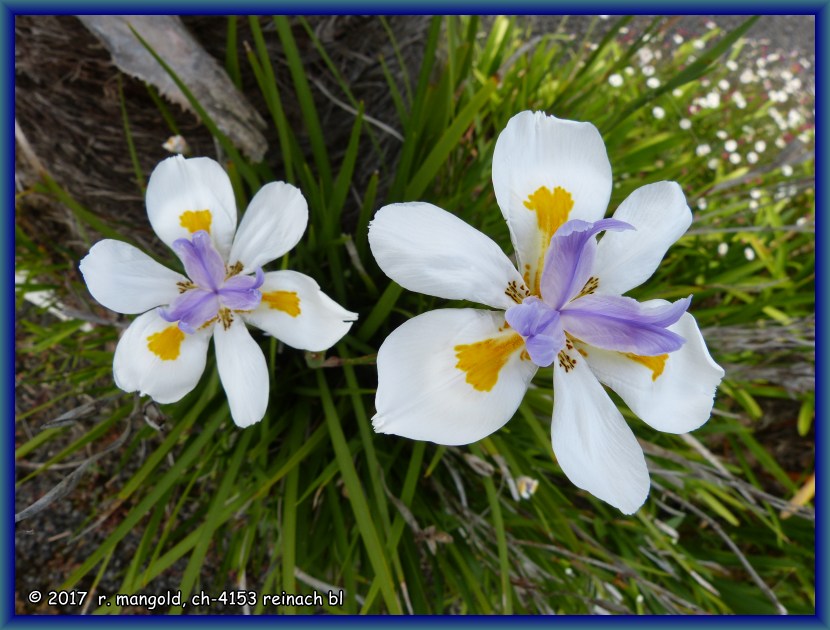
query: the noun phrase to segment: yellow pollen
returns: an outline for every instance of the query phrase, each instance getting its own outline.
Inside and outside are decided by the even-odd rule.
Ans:
[[[210,210],[206,210],[193,211],[187,210],[180,215],[180,225],[192,233],[202,230],[210,232],[212,217]]]
[[[180,330],[177,325],[172,325],[159,332],[153,334],[147,337],[147,346],[150,351],[164,361],[175,360],[180,356],[181,344],[185,337],[185,333]]]
[[[663,354],[655,356],[644,356],[631,353],[622,353],[628,358],[644,366],[652,371],[652,381],[656,381],[658,377],[662,374],[665,368],[665,364],[669,354]]]
[[[268,304],[271,309],[280,310],[292,317],[296,317],[301,313],[300,300],[296,292],[282,291],[275,291],[273,292],[267,292],[262,294],[262,301]]]
[[[561,225],[565,223],[574,204],[572,196],[567,190],[558,186],[551,190],[544,185],[529,196],[524,205],[527,209],[535,212],[541,240],[539,258],[536,267],[531,288],[534,293],[538,294],[545,256],[549,247],[551,238]],[[529,270],[528,268],[525,272],[526,281],[531,281]]]
[[[479,391],[491,391],[498,381],[499,373],[514,352],[525,344],[520,335],[514,333],[508,336],[502,336],[498,338],[492,338],[470,344],[459,345],[454,348],[458,362],[455,367],[466,373],[466,382]]]

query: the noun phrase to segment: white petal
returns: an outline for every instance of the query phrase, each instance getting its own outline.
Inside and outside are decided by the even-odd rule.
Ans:
[[[381,268],[390,278],[408,290],[449,299],[463,299],[505,310],[524,298],[522,278],[502,250],[493,240],[455,216],[431,204],[421,202],[389,204],[378,211],[369,227],[369,241],[373,255]],[[512,285],[514,294],[521,296],[513,300],[509,296]]]
[[[272,182],[262,187],[253,198],[241,221],[234,240],[229,259],[229,263],[242,262],[244,266],[243,273],[248,273],[283,255],[297,244],[306,228],[308,221],[308,204],[298,188],[283,182]]]
[[[207,349],[210,337],[210,330],[200,331],[194,335],[185,335],[177,326],[162,319],[158,314],[158,308],[137,317],[127,329],[117,345],[113,365],[114,378],[118,387],[128,392],[138,391],[142,395],[148,395],[159,403],[170,403],[178,401],[195,387],[205,369]]]
[[[152,226],[159,238],[169,246],[178,238],[190,238],[194,231],[207,228],[219,252],[227,259],[236,227],[237,215],[234,195],[229,177],[221,166],[211,158],[194,158],[186,159],[178,155],[166,159],[157,165],[151,175],[146,192],[146,201],[148,216]]]
[[[620,205],[612,217],[635,226],[635,230],[606,232],[598,243],[593,274],[600,280],[596,293],[620,295],[641,284],[651,276],[659,265],[669,247],[686,232],[693,219],[680,186],[674,182],[663,181],[640,187],[630,194]]]
[[[680,350],[667,355],[664,363],[658,357],[643,357],[633,360],[629,355],[585,346],[588,364],[599,379],[618,393],[631,410],[652,427],[661,431],[673,433],[682,433],[696,429],[709,419],[716,389],[725,372],[712,360],[693,316],[687,313],[668,329],[682,336],[687,340]],[[646,303],[665,303],[659,299]]]
[[[574,366],[567,371],[558,363],[554,365],[554,404],[552,428],[552,444],[557,460],[563,471],[574,484],[621,510],[624,514],[633,514],[644,502],[649,492],[650,482],[643,452],[630,428],[595,376],[577,353],[573,352]]]
[[[266,273],[262,288],[263,299],[259,307],[252,312],[243,315],[246,320],[292,347],[313,351],[327,350],[344,336],[357,318],[357,314],[346,310],[320,290],[318,285],[312,278],[294,271],[284,270]]]
[[[497,201],[510,228],[512,240],[520,263],[520,269],[529,287],[537,293],[545,256],[554,231],[567,220],[578,219],[593,222],[603,217],[606,211],[611,191],[611,169],[603,141],[597,129],[592,124],[558,119],[540,112],[525,111],[513,117],[497,139],[493,160],[493,183]]]
[[[246,427],[258,422],[264,417],[269,395],[269,379],[265,358],[260,348],[251,336],[242,320],[236,316],[227,331],[222,324],[215,325],[214,338],[219,375],[228,399],[232,418],[239,427]]]
[[[90,293],[101,304],[111,310],[127,314],[143,313],[154,307],[168,304],[180,294],[176,283],[187,281],[185,277],[163,266],[133,246],[123,242],[107,239],[94,244],[87,255],[81,261],[79,267]]]
[[[400,326],[383,343],[377,356],[378,386],[373,424],[376,431],[449,445],[468,444],[486,437],[504,425],[515,413],[537,368],[523,352],[524,344],[520,336],[506,328],[503,313],[476,309],[441,309],[419,315]]]

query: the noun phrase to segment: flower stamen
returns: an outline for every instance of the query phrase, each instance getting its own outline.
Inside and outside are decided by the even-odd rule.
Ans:
[[[559,364],[565,371],[567,373],[574,369],[577,362],[576,358],[572,358],[564,349],[558,353],[558,360]]]
[[[519,287],[517,282],[513,279],[508,285],[504,293],[517,304],[521,304],[524,298],[530,295],[530,291],[524,286]]]
[[[185,292],[191,289],[196,288],[196,285],[192,282],[188,280],[180,281],[176,283],[180,294]]]
[[[581,297],[595,293],[599,285],[599,278],[592,276],[588,280],[580,292],[571,301],[575,300]]]
[[[226,267],[226,280],[234,276],[239,274],[243,270],[244,266],[241,262],[238,261],[233,264]]]
[[[218,312],[218,319],[222,324],[225,330],[229,329],[233,320],[233,313],[230,309],[226,307],[221,307]]]

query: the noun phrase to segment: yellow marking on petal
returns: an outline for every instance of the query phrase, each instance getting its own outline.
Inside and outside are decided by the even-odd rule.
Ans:
[[[172,325],[159,332],[153,334],[147,337],[147,346],[150,351],[164,361],[169,361],[177,359],[180,355],[181,345],[185,337],[185,333],[179,329],[177,325]]]
[[[526,285],[531,286],[530,278],[531,268],[530,264],[525,264],[524,266],[524,270],[522,276],[526,284]]]
[[[275,291],[273,292],[267,292],[262,294],[262,301],[266,303],[272,309],[283,311],[292,317],[297,317],[301,312],[299,295],[295,292],[283,291]]]
[[[192,233],[203,230],[209,233],[212,221],[212,215],[210,210],[206,210],[190,211],[190,210],[183,212],[180,216],[180,225]]]
[[[641,364],[652,371],[652,381],[656,381],[658,377],[662,374],[665,368],[665,363],[669,356],[668,354],[663,354],[655,356],[644,356],[631,353],[623,353],[625,356],[634,361]]]
[[[466,373],[466,382],[479,391],[491,391],[496,384],[501,370],[515,351],[524,345],[521,335],[515,334],[488,339],[470,344],[466,344],[455,346],[455,355],[458,361],[455,367]]]
[[[573,207],[574,203],[571,193],[561,187],[557,186],[551,191],[547,186],[542,186],[529,196],[524,205],[527,209],[535,212],[541,240],[539,257],[533,278],[531,289],[535,294],[539,294],[539,290],[544,261],[551,239],[560,226],[566,222]],[[529,268],[525,273],[526,282],[530,283]]]

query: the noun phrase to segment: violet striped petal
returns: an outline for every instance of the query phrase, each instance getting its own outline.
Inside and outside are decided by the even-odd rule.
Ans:
[[[244,275],[240,275],[234,276],[228,279],[218,293],[221,301],[223,305],[233,310],[250,311],[259,306],[261,299],[261,292],[259,289],[262,285],[264,281],[264,275],[261,268],[256,268],[256,276]]]
[[[178,322],[179,329],[188,334],[194,334],[198,328],[217,316],[219,305],[218,294],[198,288],[189,290],[177,297],[168,307],[159,309],[159,315],[165,320],[171,322]]]
[[[261,267],[257,267],[254,276],[250,275],[236,275],[229,278],[225,281],[222,291],[228,289],[236,291],[255,289],[260,288],[264,282],[264,274]]]
[[[631,298],[619,296],[587,295],[568,304],[561,311],[562,326],[569,333],[587,343],[604,349],[650,356],[673,352],[679,349],[685,341],[683,337],[665,329],[680,319],[690,305],[691,296],[670,304],[647,307]]]
[[[560,314],[536,297],[528,297],[522,303],[512,307],[506,311],[505,318],[509,325],[525,339],[526,348],[534,364],[541,367],[546,367],[550,365],[565,344],[564,332],[560,323]]]
[[[204,289],[215,291],[221,287],[224,281],[226,272],[225,263],[221,256],[214,247],[208,233],[202,229],[193,234],[192,239],[177,239],[173,244],[173,248],[183,262],[187,275],[195,284]]]
[[[559,228],[552,238],[546,257],[541,282],[541,294],[546,303],[559,310],[581,290],[589,279],[593,269],[597,243],[594,236],[602,230],[627,230],[635,228],[629,224],[615,219],[604,219],[593,223],[577,220],[569,220]]]

